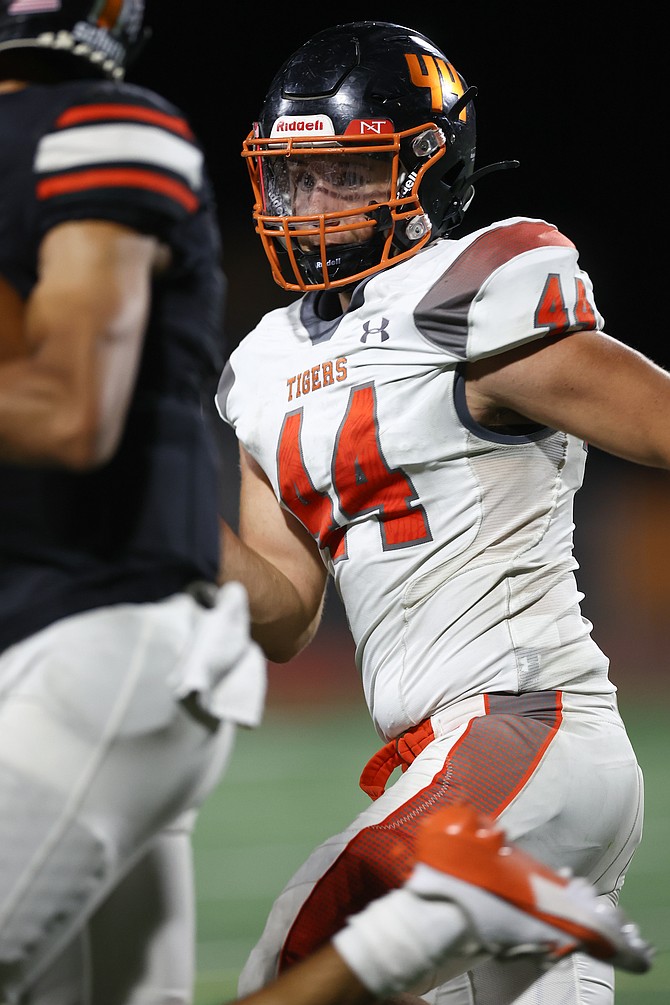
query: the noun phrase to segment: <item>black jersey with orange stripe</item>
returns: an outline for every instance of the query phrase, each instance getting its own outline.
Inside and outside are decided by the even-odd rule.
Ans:
[[[0,97],[0,270],[26,298],[36,281],[40,241],[50,229],[67,220],[94,219],[115,221],[160,238],[171,250],[171,267],[155,279],[139,377],[120,448],[111,463],[87,474],[0,465],[0,644],[6,646],[62,616],[109,603],[160,599],[195,579],[215,579],[218,557],[217,520],[220,485],[212,430],[202,401],[211,397],[223,358],[222,312],[225,282],[220,269],[221,251],[216,209],[200,146],[180,110],[148,90],[124,83],[89,80],[26,88]]]

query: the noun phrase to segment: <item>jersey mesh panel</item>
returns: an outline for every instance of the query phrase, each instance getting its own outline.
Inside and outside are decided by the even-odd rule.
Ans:
[[[309,954],[325,942],[341,927],[348,916],[360,910],[371,900],[400,885],[411,871],[416,828],[425,813],[465,800],[481,812],[495,818],[529,778],[556,733],[561,720],[560,703],[557,691],[525,696],[489,696],[489,714],[473,719],[462,738],[451,750],[443,766],[429,784],[380,823],[357,833],[322,878],[318,881],[297,915],[282,949],[279,966],[281,972]]]

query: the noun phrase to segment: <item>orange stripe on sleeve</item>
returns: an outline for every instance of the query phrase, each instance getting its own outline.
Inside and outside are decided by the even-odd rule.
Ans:
[[[95,120],[111,119],[115,120],[128,119],[163,127],[190,140],[194,139],[193,134],[186,121],[181,118],[151,109],[132,105],[118,104],[96,104],[69,108],[58,117],[57,124],[61,128]]]
[[[37,195],[40,200],[101,187],[135,187],[153,191],[169,197],[178,202],[189,212],[196,211],[200,201],[187,186],[175,180],[151,171],[125,168],[121,169],[95,169],[78,172],[42,180],[37,186]]]

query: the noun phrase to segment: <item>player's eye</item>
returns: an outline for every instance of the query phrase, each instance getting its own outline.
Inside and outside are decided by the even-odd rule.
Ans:
[[[316,179],[314,174],[310,170],[305,170],[297,173],[295,180],[295,184],[296,190],[309,193],[313,190],[316,184]]]

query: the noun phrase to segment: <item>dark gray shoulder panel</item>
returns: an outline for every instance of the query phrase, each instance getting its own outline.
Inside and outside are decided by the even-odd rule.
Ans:
[[[547,245],[573,245],[556,228],[542,221],[523,221],[487,231],[470,244],[433,285],[416,307],[414,317],[415,325],[427,339],[463,361],[467,358],[468,317],[473,300],[488,277],[501,266],[523,252]]]

